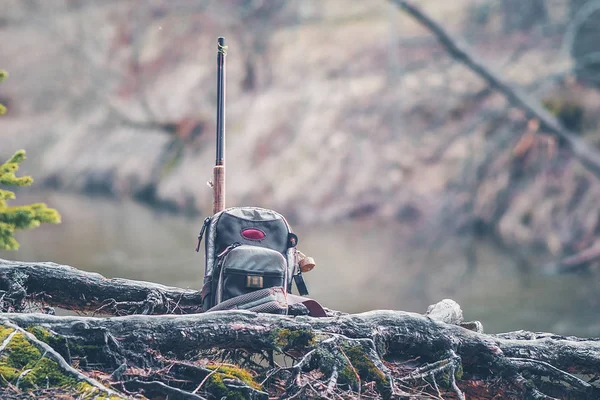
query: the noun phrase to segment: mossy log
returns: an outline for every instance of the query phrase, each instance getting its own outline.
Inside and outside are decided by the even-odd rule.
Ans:
[[[459,306],[451,300],[444,300],[429,308],[424,315],[399,311],[376,311],[351,315],[340,313],[324,318],[231,311],[177,315],[182,309],[170,308],[171,315],[142,315],[144,308],[104,308],[102,312],[138,312],[134,315],[112,317],[58,316],[36,313],[0,313],[0,323],[6,331],[0,346],[0,379],[4,392],[1,398],[10,398],[15,391],[34,390],[37,396],[55,384],[80,384],[82,376],[90,380],[85,384],[110,396],[109,390],[123,397],[142,394],[149,398],[219,399],[223,398],[366,398],[547,399],[600,399],[600,339],[586,339],[523,331],[501,334],[483,334],[480,322],[465,323]],[[67,279],[69,274],[80,277],[87,273],[69,267],[2,261],[2,268],[30,276],[40,276],[53,268]],[[68,297],[79,298],[73,286],[67,290],[54,282],[45,289],[44,299],[62,299],[58,303],[74,304]],[[38,347],[38,352],[21,361],[13,359],[14,340],[26,340]],[[97,307],[104,307],[106,290],[94,295],[101,281],[113,282],[95,274],[86,293],[91,294]],[[37,364],[48,351],[65,376],[51,374],[46,365]],[[38,291],[21,284],[30,301],[40,298]],[[158,287],[146,282],[116,280],[121,285]],[[15,285],[5,276],[0,282],[6,289]],[[168,288],[168,292],[192,294],[191,290]],[[16,382],[21,374],[30,375],[29,380]],[[76,393],[77,386],[70,386],[70,394]],[[49,348],[41,351],[40,342]],[[128,301],[121,294],[120,301]]]

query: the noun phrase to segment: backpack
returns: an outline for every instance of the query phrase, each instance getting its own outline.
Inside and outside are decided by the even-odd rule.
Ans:
[[[315,301],[304,297],[292,295],[292,281],[295,281],[299,294],[303,296],[308,294],[298,263],[298,252],[296,248],[298,237],[294,234],[285,218],[276,211],[255,207],[232,207],[217,213],[211,217],[206,218],[199,235],[196,251],[199,251],[201,241],[205,235],[205,267],[204,280],[201,294],[203,310],[244,309],[259,312],[266,312],[287,314],[289,306],[298,303],[303,303],[312,315],[325,317],[325,312]]]

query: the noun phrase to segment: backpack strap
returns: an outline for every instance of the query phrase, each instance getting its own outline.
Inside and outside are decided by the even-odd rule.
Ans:
[[[288,307],[284,288],[280,287],[271,287],[240,295],[224,301],[206,311],[209,312],[223,310],[244,310],[258,312],[281,314],[286,314]]]
[[[309,298],[288,293],[281,287],[272,287],[241,295],[222,302],[206,311],[208,312],[237,309],[257,312],[261,312],[281,314],[287,314],[288,307],[297,304],[303,304],[309,312],[309,315],[315,317],[327,317],[325,310],[317,301]]]
[[[301,296],[305,296],[309,294],[309,293],[302,275],[302,271],[298,271],[293,277],[297,288],[299,293]]]

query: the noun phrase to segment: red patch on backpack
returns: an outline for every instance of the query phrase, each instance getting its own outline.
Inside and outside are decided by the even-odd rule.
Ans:
[[[242,237],[249,240],[261,240],[265,238],[266,236],[264,232],[260,230],[253,228],[246,228],[248,229],[244,229],[241,233]]]

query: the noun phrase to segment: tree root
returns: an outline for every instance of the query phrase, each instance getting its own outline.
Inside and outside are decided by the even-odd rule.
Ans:
[[[208,399],[217,387],[224,393],[233,390],[246,396],[283,395],[287,397],[320,396],[334,398],[354,396],[381,398],[417,398],[428,395],[459,398],[492,398],[495,394],[507,399],[566,397],[580,399],[600,397],[600,387],[593,377],[600,368],[600,341],[595,339],[566,338],[554,335],[519,332],[501,335],[486,335],[434,320],[431,316],[395,311],[381,311],[327,318],[294,317],[235,311],[224,311],[187,316],[155,316],[139,315],[113,318],[59,317],[40,314],[2,314],[0,322],[25,327],[44,327],[69,340],[72,351],[77,348],[77,357],[85,357],[89,364],[111,373],[126,359],[129,366],[122,376],[123,382],[138,380],[144,382],[160,381],[164,384]],[[280,365],[281,361],[269,362],[265,353],[270,351],[292,360],[290,366]],[[251,372],[240,367],[245,363],[251,366]],[[213,352],[208,360],[205,351]],[[250,363],[251,354],[258,358]],[[132,389],[132,384],[127,384],[123,388]]]
[[[106,389],[131,394],[142,391],[153,396],[215,399],[223,397],[264,398],[270,396],[292,398],[456,398],[548,399],[553,398],[586,399],[600,398],[600,339],[588,339],[522,331],[499,334],[483,334],[481,322],[464,322],[462,311],[454,301],[446,299],[428,308],[426,315],[395,311],[379,311],[350,315],[329,310],[330,317],[287,316],[235,311],[221,311],[203,314],[173,315],[194,312],[200,305],[197,291],[166,287],[150,283],[106,278],[69,267],[35,263],[15,263],[0,261],[0,289],[4,290],[5,309],[18,310],[22,300],[48,302],[52,305],[115,315],[134,314],[109,318],[7,313],[0,315],[0,325],[7,329],[0,344],[0,362],[9,351],[16,336],[22,333],[45,353],[78,380],[88,377],[87,384],[99,393]],[[6,390],[19,390],[14,384],[31,380],[31,366],[23,365],[11,381],[3,384]],[[162,312],[172,315],[150,315]]]

